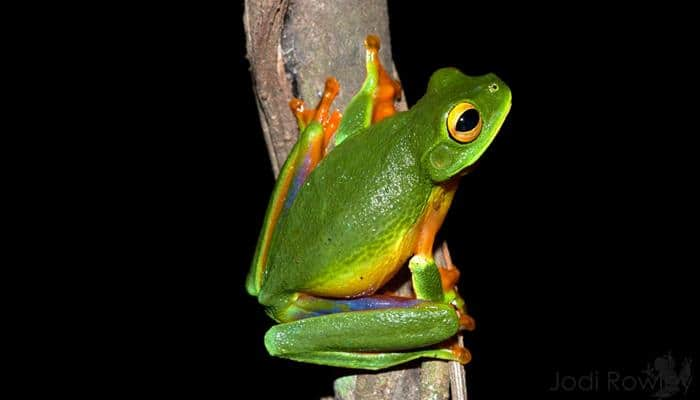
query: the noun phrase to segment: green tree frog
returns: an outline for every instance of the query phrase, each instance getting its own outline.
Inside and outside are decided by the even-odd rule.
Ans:
[[[283,167],[273,192],[245,288],[265,307],[267,314],[279,323],[267,331],[263,342],[271,355],[303,362],[353,368],[378,370],[423,357],[469,362],[471,353],[451,340],[460,329],[473,329],[474,323],[456,289],[458,273],[455,267],[439,268],[433,258],[433,240],[445,217],[461,176],[478,160],[496,136],[511,107],[511,93],[507,85],[493,74],[470,77],[451,67],[438,70],[431,76],[425,96],[406,112],[396,112],[392,105],[402,89],[384,70],[378,58],[379,39],[371,35],[366,38],[366,78],[358,93],[352,98],[343,115],[329,110],[339,88],[337,80],[329,78],[317,109],[306,110],[301,99],[289,102],[300,127],[300,136]],[[408,262],[415,297],[396,296],[382,287]]]

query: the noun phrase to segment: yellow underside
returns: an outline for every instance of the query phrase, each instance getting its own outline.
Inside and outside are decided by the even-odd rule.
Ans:
[[[374,257],[365,263],[354,262],[353,268],[349,269],[345,266],[337,266],[335,270],[338,271],[333,277],[313,284],[304,293],[325,297],[358,297],[372,294],[387,283],[398,271],[412,254],[417,234],[415,229],[401,233],[402,240],[395,241],[392,247],[385,250],[384,256]]]
[[[378,257],[373,257],[365,263],[354,261],[354,268],[348,269],[338,265],[335,270],[339,272],[331,278],[319,282],[315,282],[303,293],[324,297],[334,297],[338,298],[359,297],[373,294],[387,283],[400,269],[413,254],[420,254],[426,257],[432,257],[432,247],[434,238],[442,223],[448,210],[457,184],[444,187],[439,186],[433,189],[425,208],[417,223],[410,229],[397,233],[396,240],[391,240],[392,246],[386,249],[383,254]]]

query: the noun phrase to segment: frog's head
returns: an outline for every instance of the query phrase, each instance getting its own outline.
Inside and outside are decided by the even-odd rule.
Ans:
[[[417,105],[417,116],[429,126],[430,134],[422,137],[428,139],[422,159],[422,163],[434,182],[442,182],[461,174],[476,162],[494,139],[505,119],[511,107],[511,92],[507,85],[493,74],[474,77],[468,76],[453,68],[444,68],[435,72],[431,77],[426,94]]]

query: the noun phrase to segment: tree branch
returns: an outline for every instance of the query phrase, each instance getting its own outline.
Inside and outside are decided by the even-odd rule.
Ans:
[[[254,88],[262,127],[275,176],[277,176],[298,135],[296,122],[288,107],[288,102],[293,96],[301,98],[309,104],[317,104],[327,76],[335,76],[341,84],[341,91],[334,103],[334,107],[343,110],[353,95],[360,88],[365,76],[364,38],[369,34],[377,34],[383,42],[379,57],[389,73],[398,79],[392,58],[387,4],[385,0],[365,1],[295,0],[246,0],[244,18],[247,41],[247,57],[250,62]],[[407,368],[386,372],[346,376],[337,380],[334,385],[336,400],[383,399],[419,400],[449,398],[450,368],[444,361],[425,361],[420,368]],[[407,109],[403,95],[397,107],[400,111]],[[410,291],[410,281],[403,288]]]
[[[273,168],[276,176],[296,140],[298,132],[296,122],[287,104],[293,96],[315,105],[319,99],[327,76],[335,76],[342,85],[333,107],[343,110],[353,95],[361,86],[365,75],[364,38],[371,33],[377,34],[382,40],[381,59],[390,74],[397,78],[391,55],[387,4],[383,1],[254,0],[247,0],[245,4],[244,22],[247,39],[247,57],[250,62],[253,81],[261,121]],[[396,106],[400,111],[407,108],[404,99]]]

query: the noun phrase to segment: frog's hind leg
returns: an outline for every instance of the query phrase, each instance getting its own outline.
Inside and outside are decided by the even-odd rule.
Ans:
[[[323,95],[316,109],[305,110],[303,101],[296,99],[290,100],[290,107],[296,116],[300,131],[300,135],[281,170],[270,200],[251,270],[247,278],[246,287],[250,294],[255,295],[259,293],[267,258],[267,254],[272,236],[278,219],[283,211],[290,208],[299,190],[309,175],[325,154],[326,142],[329,141],[338,126],[341,117],[338,111],[330,113],[330,107],[339,90],[339,83],[333,78],[329,78],[326,83]]]
[[[246,281],[247,291],[252,295],[257,295],[260,290],[270,243],[277,221],[284,210],[290,208],[299,190],[309,175],[325,155],[341,142],[369,125],[395,113],[393,102],[402,93],[399,84],[390,78],[380,63],[378,55],[379,39],[371,35],[365,40],[367,76],[361,89],[353,98],[347,108],[346,117],[341,119],[341,115],[338,111],[330,112],[331,105],[339,90],[339,84],[335,78],[328,79],[321,99],[316,109],[307,110],[303,101],[296,99],[290,100],[290,106],[296,117],[300,130],[300,135],[281,170],[268,207],[252,267]]]
[[[345,111],[345,115],[333,139],[329,144],[329,150],[368,126],[396,113],[394,102],[400,98],[401,92],[401,87],[399,83],[391,78],[382,65],[379,57],[380,39],[376,36],[370,35],[365,39],[366,57],[366,78],[359,92],[352,98]]]
[[[300,294],[287,308],[276,313],[279,319],[289,321],[272,327],[265,335],[265,345],[271,355],[304,362],[353,368],[374,369],[385,368],[422,357],[428,357],[467,363],[471,357],[468,351],[462,348],[429,348],[452,337],[459,330],[459,318],[452,306],[417,299],[388,296],[372,296],[354,299],[326,299]]]

